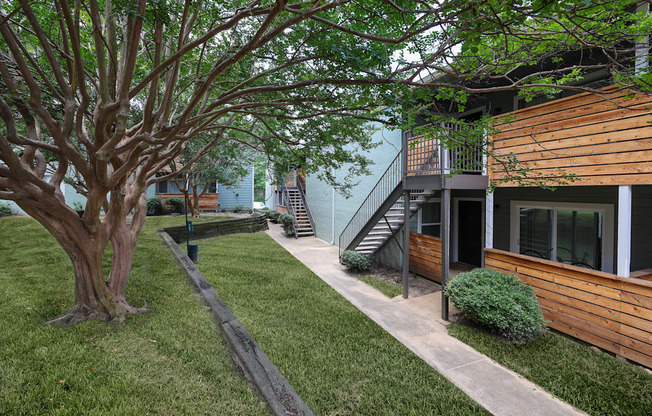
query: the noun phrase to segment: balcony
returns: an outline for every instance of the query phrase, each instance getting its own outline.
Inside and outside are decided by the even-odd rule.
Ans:
[[[479,146],[465,144],[461,135],[466,126],[462,123],[446,122],[442,124],[442,135],[458,136],[461,140],[447,140],[448,142],[456,141],[460,144],[454,148],[446,148],[441,146],[437,136],[433,134],[428,134],[413,136],[411,131],[405,132],[404,147],[408,151],[405,163],[405,189],[486,189],[488,185],[488,179],[486,167],[486,157]]]

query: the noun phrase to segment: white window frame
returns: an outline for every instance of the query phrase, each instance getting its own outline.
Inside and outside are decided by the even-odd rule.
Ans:
[[[600,270],[613,274],[614,238],[614,204],[608,204],[579,203],[557,202],[523,201],[511,201],[510,206],[510,251],[518,254],[520,243],[519,239],[520,233],[520,208],[526,208],[543,209],[552,210],[553,214],[552,244],[553,250],[551,258],[556,260],[557,234],[557,210],[568,210],[588,212],[598,212],[602,213],[603,221],[602,264]]]

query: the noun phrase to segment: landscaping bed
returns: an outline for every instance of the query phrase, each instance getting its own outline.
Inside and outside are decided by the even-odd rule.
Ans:
[[[253,388],[240,374],[210,316],[156,232],[160,227],[184,224],[185,217],[149,217],[140,239],[127,292],[130,301],[139,307],[146,298],[151,310],[148,314],[130,317],[118,329],[100,322],[88,322],[64,328],[42,323],[64,312],[72,306],[74,281],[71,262],[45,229],[30,218],[0,218],[0,375],[0,414],[104,414],[119,415],[150,414],[188,414],[261,415],[268,414],[266,407]]]
[[[305,402],[316,414],[333,415],[414,415],[437,414],[460,415],[487,414],[485,410],[351,304],[264,233],[236,234],[201,241],[199,269]]]

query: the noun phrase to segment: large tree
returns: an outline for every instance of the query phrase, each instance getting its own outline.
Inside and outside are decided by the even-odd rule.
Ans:
[[[427,101],[432,96],[465,100],[458,92],[477,93],[520,88],[589,88],[567,83],[599,68],[607,69],[626,88],[650,87],[649,71],[633,72],[637,42],[650,32],[649,19],[635,14],[630,1],[460,0],[437,2],[382,0],[350,0],[291,2],[284,0],[233,1],[169,0],[6,0],[0,7],[0,118],[0,199],[11,199],[52,233],[72,260],[75,276],[75,306],[58,320],[71,323],[87,319],[122,321],[127,314],[140,312],[126,302],[125,290],[134,252],[145,217],[145,188],[159,179],[155,175],[186,150],[188,142],[199,135],[211,137],[198,152],[234,140],[267,153],[302,162],[307,173],[321,169],[326,178],[345,162],[361,168],[367,161],[346,151],[348,143],[370,146],[368,132],[360,126],[365,119],[394,124],[404,120],[404,99]],[[515,76],[514,67],[562,56],[570,50],[586,50],[600,57],[579,65],[547,67],[525,76]],[[59,186],[71,170],[84,185],[89,197],[82,219],[65,202]],[[110,242],[114,256],[109,277],[102,273],[102,256]],[[412,87],[427,89],[427,96],[412,96]],[[53,175],[45,175],[48,160],[54,164]],[[381,118],[374,110],[390,106]],[[500,82],[481,83],[484,78]]]

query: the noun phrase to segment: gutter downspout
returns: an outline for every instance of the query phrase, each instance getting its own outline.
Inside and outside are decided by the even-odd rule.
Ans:
[[[334,245],[335,237],[335,188],[333,185],[332,190],[332,208],[331,206],[332,218],[331,224],[332,232],[330,245]]]

